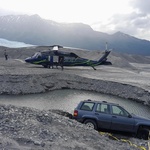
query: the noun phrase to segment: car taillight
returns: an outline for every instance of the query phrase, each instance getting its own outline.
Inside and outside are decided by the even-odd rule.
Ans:
[[[78,116],[78,111],[76,110],[74,110],[74,115],[73,113],[74,116]]]

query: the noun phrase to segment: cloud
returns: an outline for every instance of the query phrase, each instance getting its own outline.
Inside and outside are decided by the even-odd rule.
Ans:
[[[133,8],[138,10],[143,13],[144,11],[144,13],[148,13],[149,15],[150,11],[149,7],[150,5],[150,0],[131,0],[130,4]]]
[[[97,30],[104,32],[110,33],[111,34],[120,31],[122,32],[130,35],[139,38],[150,40],[150,10],[149,8],[150,4],[150,0],[132,0],[130,3],[130,7],[134,8],[133,9],[132,12],[124,14],[119,14],[119,13],[112,16],[111,17],[107,22],[100,22],[98,23],[94,26],[93,27]]]
[[[115,15],[110,23],[111,24],[115,24],[114,31],[120,31],[128,34],[131,35],[141,38],[149,39],[150,41],[150,35],[147,34],[150,29],[150,15],[148,15],[144,13],[140,13],[132,12],[134,13],[123,15]]]

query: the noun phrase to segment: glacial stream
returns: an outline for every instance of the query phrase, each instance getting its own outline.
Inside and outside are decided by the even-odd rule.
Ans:
[[[129,100],[108,95],[101,94],[96,92],[85,91],[75,90],[55,90],[57,91],[53,91],[46,93],[39,94],[21,95],[10,95],[0,95],[0,104],[4,104],[9,105],[9,104],[19,106],[24,106],[36,108],[41,110],[46,109],[46,110],[51,109],[58,109],[72,113],[74,109],[81,100],[91,99],[92,100],[102,101],[106,101],[120,104],[122,106],[131,113],[148,118],[150,118],[150,108],[139,103]]]

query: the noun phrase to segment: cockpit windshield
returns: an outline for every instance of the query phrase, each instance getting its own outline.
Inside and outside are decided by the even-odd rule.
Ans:
[[[33,56],[32,54],[32,58],[37,58],[41,57],[41,52],[36,52]]]

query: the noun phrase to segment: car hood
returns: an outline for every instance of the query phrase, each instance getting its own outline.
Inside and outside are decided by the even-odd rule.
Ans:
[[[142,121],[146,122],[150,124],[150,119],[138,116],[134,114],[132,114],[132,116],[135,120]]]

